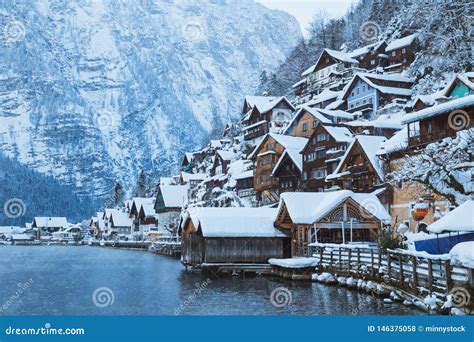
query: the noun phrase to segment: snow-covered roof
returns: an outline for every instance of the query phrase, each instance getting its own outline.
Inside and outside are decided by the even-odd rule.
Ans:
[[[350,56],[350,54],[343,52],[326,48],[323,51],[318,58],[318,59],[315,64],[306,69],[306,70],[300,75],[304,77],[311,73],[315,71],[315,69],[324,53],[325,52],[335,59],[340,61],[354,64],[358,64],[359,62],[355,59]]]
[[[188,209],[188,214],[195,227],[200,227],[203,237],[287,237],[284,233],[274,227],[274,222],[277,214],[277,210],[272,208],[254,208],[232,207],[219,208],[215,207],[193,207]]]
[[[285,192],[280,195],[279,211],[284,204],[293,223],[296,224],[312,224],[318,221],[328,214],[340,204],[350,197],[353,200],[370,213],[381,221],[390,221],[391,217],[385,209],[379,199],[374,194],[359,193],[355,193],[349,190],[341,190],[330,192]]]
[[[350,145],[347,149],[343,157],[338,165],[336,169],[332,174],[327,176],[326,179],[332,179],[337,178],[342,175],[341,172],[342,167],[346,159],[356,142],[359,142],[360,145],[372,166],[381,180],[383,180],[384,176],[382,166],[382,161],[378,158],[377,153],[379,150],[382,143],[386,141],[386,138],[382,136],[360,135],[357,135]]]
[[[204,173],[200,173],[192,174],[194,173],[181,172],[181,176],[184,182],[186,182],[186,183],[192,180],[196,181],[201,180],[203,180],[208,176]]]
[[[353,134],[346,128],[345,127],[331,126],[327,125],[323,125],[326,131],[338,142],[351,142],[354,138]]]
[[[342,110],[333,110],[317,108],[314,108],[314,111],[318,112],[326,116],[340,118],[348,119],[350,120],[354,118],[354,114],[346,112]]]
[[[277,99],[277,97],[273,96],[253,96],[247,95],[249,96],[245,96],[245,100],[250,108],[252,108],[255,106],[257,106],[257,108],[262,107],[267,103]]]
[[[283,96],[276,98],[273,100],[260,104],[255,105],[255,106],[258,110],[260,114],[262,114],[266,113],[274,108],[280,103],[283,101],[287,103],[291,109],[292,108],[294,111],[294,108],[290,101],[284,96]]]
[[[353,127],[371,127],[378,128],[397,129],[401,129],[405,126],[401,122],[406,112],[398,112],[391,114],[383,114],[379,115],[376,119],[372,120],[368,120],[364,119],[350,121],[343,124]]]
[[[187,203],[188,195],[188,185],[160,185],[159,188],[166,208],[180,208]]]
[[[285,132],[287,134],[290,132],[293,127],[293,124],[299,119],[303,112],[306,112],[314,117],[314,118],[323,123],[331,123],[331,120],[328,119],[316,110],[316,108],[307,107],[303,107],[298,110],[289,123]]]
[[[381,45],[385,43],[385,42],[383,39],[382,41],[376,42],[356,49],[348,53],[348,54],[351,58],[355,58],[366,54],[370,52],[370,51],[377,50]]]
[[[303,78],[303,79],[299,81],[292,85],[292,88],[295,88],[302,84],[306,83],[307,79],[308,78]]]
[[[217,153],[222,159],[226,161],[230,161],[238,159],[238,155],[235,153],[231,151],[218,150]]]
[[[320,103],[328,101],[332,99],[336,99],[338,96],[342,94],[342,92],[340,91],[333,91],[328,88],[325,88],[322,92],[311,100],[303,104],[301,107],[308,106],[313,106]]]
[[[466,242],[462,242],[457,244],[453,247],[449,253],[450,255],[451,262],[456,265],[460,265],[469,268],[474,269],[474,241],[468,241]]]
[[[146,216],[151,217],[149,216],[154,216],[155,214],[154,204],[142,204],[141,207],[140,211],[143,210],[145,215]]]
[[[411,35],[410,35],[393,41],[388,44],[385,50],[385,52],[389,52],[395,50],[411,45],[418,35],[416,33]]]
[[[36,223],[36,227],[40,228],[43,227],[60,227],[65,228],[69,225],[68,224],[66,217],[34,217],[34,222]]]
[[[194,157],[193,153],[189,152],[185,152],[185,156],[188,161],[188,162],[192,162],[192,161]]]
[[[269,259],[269,264],[285,268],[300,268],[313,267],[319,264],[319,259],[314,257],[294,257],[292,258],[283,259],[279,259],[273,258]]]
[[[160,185],[170,185],[175,183],[175,181],[173,177],[160,177]]]
[[[392,137],[381,144],[377,155],[381,155],[395,152],[403,150],[408,147],[408,129],[406,125],[402,130],[396,132]]]
[[[299,151],[291,149],[288,149],[284,151],[284,152],[280,157],[277,163],[273,169],[271,174],[275,174],[286,157],[287,156],[291,159],[297,168],[301,173],[302,169],[302,165],[303,161],[302,155],[299,152]]]
[[[297,150],[298,152],[302,150],[306,144],[308,140],[307,138],[297,137],[292,136],[273,133],[269,133],[264,137],[270,137],[272,138],[286,149]],[[255,148],[251,154],[249,155],[249,159],[252,159],[260,149],[266,139],[264,138]]]
[[[463,97],[420,110],[406,115],[405,116],[402,121],[402,124],[406,124],[442,114],[444,114],[456,110],[472,106],[474,105],[474,95],[470,95]]]
[[[110,221],[114,223],[113,224],[114,227],[131,227],[133,222],[131,218],[129,217],[128,213],[124,212],[123,211],[114,209],[111,213]]]
[[[430,232],[435,233],[440,233],[444,231],[450,232],[454,232],[465,231],[474,232],[474,200],[468,200],[458,207],[448,213],[438,220],[428,226],[427,228]]]
[[[455,84],[459,81],[466,85],[470,90],[474,90],[474,84],[471,80],[474,76],[472,73],[466,73],[462,74],[459,74],[455,76],[451,82],[447,84],[447,85],[442,91],[441,95],[447,96]]]
[[[248,170],[239,174],[234,177],[236,180],[248,178],[253,178],[254,174],[254,171],[252,170]]]
[[[222,146],[222,144],[220,140],[210,140],[209,145],[212,148],[221,148]]]
[[[412,95],[412,91],[411,89],[395,87],[383,86],[377,84],[372,81],[376,80],[394,82],[407,83],[412,84],[413,80],[409,78],[404,77],[399,74],[378,74],[360,73],[356,73],[348,84],[344,87],[343,92],[342,98],[346,99],[348,96],[356,79],[361,79],[371,87],[379,91],[384,94],[388,94],[407,97]]]

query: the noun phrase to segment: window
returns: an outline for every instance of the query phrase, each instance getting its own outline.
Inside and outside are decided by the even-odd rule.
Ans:
[[[352,98],[354,95],[355,95],[353,90],[351,93]]]
[[[303,173],[303,180],[307,180],[308,178],[308,174],[305,170]]]
[[[314,179],[321,179],[326,177],[326,168],[320,168],[311,171],[311,178]]]
[[[391,55],[394,56],[396,55],[396,52],[394,51],[392,51]]]
[[[323,147],[323,149],[320,149],[315,151],[316,159],[325,158],[326,156],[326,151]]]
[[[375,60],[371,60],[370,64],[373,65],[377,64],[376,63],[376,61]]]
[[[315,120],[313,122],[313,128],[316,128],[318,124],[318,122],[319,121]]]
[[[404,65],[406,62],[407,64],[407,59],[405,57],[403,60]]]
[[[365,84],[362,88],[362,92],[366,92],[366,86]]]
[[[359,95],[359,88],[356,89],[356,94]]]
[[[371,105],[373,101],[373,99],[371,96],[368,100]]]
[[[321,134],[317,134],[316,139],[316,141],[325,141],[326,139],[326,134],[324,133],[319,133]]]
[[[268,144],[268,150],[272,150],[275,149],[275,143],[272,143]]]
[[[367,100],[365,98],[363,101],[364,106],[367,102]]]
[[[405,54],[406,52],[406,48],[402,48],[402,53]]]
[[[306,132],[308,130],[308,126],[307,123],[303,123],[303,128],[302,126],[303,132]]]

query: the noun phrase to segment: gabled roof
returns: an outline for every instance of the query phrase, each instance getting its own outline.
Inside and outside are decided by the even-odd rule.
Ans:
[[[447,113],[452,111],[474,106],[474,95],[470,95],[456,99],[443,103],[430,107],[426,108],[422,110],[407,114],[402,120],[402,124],[410,123],[431,117]]]
[[[355,193],[349,190],[339,190],[341,191],[323,192],[285,192],[280,195],[279,211],[284,204],[293,223],[294,224],[312,224],[320,220],[346,200],[350,198],[362,207],[380,221],[390,221],[391,218],[379,200],[375,195],[367,193]],[[306,204],[311,203],[311,205]]]
[[[277,106],[282,102],[286,102],[289,107],[293,110],[295,110],[294,106],[291,103],[285,96],[281,96],[271,101],[261,104],[258,104],[253,107],[256,107],[260,114],[264,114],[271,110]]]
[[[246,95],[244,99],[244,106],[242,107],[248,106],[246,107],[252,108],[255,106],[259,107],[263,107],[265,104],[278,98],[274,96],[254,96]]]
[[[351,58],[355,58],[366,54],[372,51],[376,51],[377,50],[384,44],[386,44],[386,43],[383,39],[382,41],[376,42],[356,49],[348,53]]]
[[[315,71],[316,67],[319,63],[323,55],[326,53],[333,58],[339,61],[344,62],[356,64],[360,63],[355,59],[350,56],[350,54],[343,52],[326,48],[322,51],[315,64],[310,67],[304,71],[301,75],[302,76],[304,77],[309,74]]]
[[[113,222],[113,227],[131,227],[132,225],[132,220],[127,213],[119,210],[113,210],[110,217],[110,221]]]
[[[385,75],[378,74],[360,73],[356,73],[348,84],[344,88],[341,98],[346,100],[349,95],[351,90],[357,79],[359,79],[366,83],[371,87],[376,89],[382,93],[387,94],[403,96],[407,97],[412,95],[411,89],[394,87],[382,86],[377,84],[373,82],[373,80],[378,80],[413,84],[413,80],[409,78],[404,77],[398,74],[383,74]]]
[[[268,133],[255,148],[248,158],[253,160],[253,158],[267,139],[271,137],[272,138],[286,149],[298,150],[298,153],[304,147],[308,140],[308,139],[300,137],[295,137],[291,136],[272,133]]]
[[[283,237],[287,237],[284,233],[274,227],[274,222],[277,213],[277,209],[267,208],[219,207],[193,207],[188,209],[187,213],[188,217],[192,222],[196,229],[200,229],[204,237]]]
[[[395,50],[411,45],[415,39],[416,39],[418,34],[417,33],[398,39],[394,40],[388,44],[385,50],[385,52],[389,52]]]
[[[465,74],[460,74],[456,75],[453,79],[443,90],[441,95],[446,96],[450,93],[458,81],[466,85],[470,90],[474,90],[474,83],[470,79],[474,79],[474,73],[469,73]]]
[[[374,169],[381,180],[385,179],[384,178],[381,162],[377,156],[377,152],[379,151],[381,145],[386,139],[385,137],[381,136],[361,135],[357,135],[350,145],[347,149],[343,157],[334,172],[326,177],[327,180],[332,179],[339,178],[342,167],[355,144],[359,143],[368,160],[371,164]]]
[[[336,142],[345,142],[350,143],[354,139],[354,135],[345,127],[334,126],[326,125],[322,125],[328,133],[329,134],[334,138]]]
[[[272,171],[272,175],[276,174],[276,173],[282,164],[285,159],[286,158],[290,158],[294,164],[301,173],[302,169],[303,159],[299,151],[295,150],[288,150],[288,149],[284,151],[284,152],[280,157],[277,163],[273,169]]]
[[[391,153],[403,150],[408,147],[408,129],[406,125],[402,130],[398,131],[389,139],[381,144],[379,151],[378,150],[377,155],[382,155]]]
[[[139,213],[143,212],[143,213],[146,217],[155,216],[154,204],[153,203],[151,204],[142,204]]]
[[[322,92],[311,100],[307,102],[300,106],[298,107],[304,107],[308,106],[310,107],[323,102],[330,101],[328,100],[339,98],[337,97],[343,93],[340,91],[333,91],[328,88],[325,88]]]
[[[204,173],[200,173],[192,174],[194,173],[181,172],[181,176],[184,182],[186,182],[186,183],[192,180],[196,180],[195,181],[199,180],[203,180],[208,176]]]
[[[45,227],[61,227],[65,228],[69,225],[68,224],[66,217],[34,217],[34,222],[38,228]]]
[[[162,195],[165,207],[168,208],[180,208],[187,203],[188,195],[188,185],[159,185],[159,193]]]
[[[320,122],[325,123],[331,123],[331,120],[328,119],[319,112],[315,108],[307,107],[303,107],[298,110],[289,123],[284,133],[287,134],[294,128],[293,124],[299,120],[303,113],[308,113]]]
[[[231,151],[218,150],[217,153],[223,160],[227,161],[231,161],[236,160],[238,159],[238,155],[235,153]]]

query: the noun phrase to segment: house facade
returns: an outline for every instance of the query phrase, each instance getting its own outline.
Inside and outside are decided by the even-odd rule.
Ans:
[[[319,123],[302,151],[302,181],[304,185],[304,191],[317,192],[321,192],[327,190],[329,185],[325,180],[327,175],[332,174],[335,170],[350,143],[353,139],[353,135],[347,128],[338,126],[332,126]]]
[[[417,50],[418,52],[417,34],[412,34],[393,41],[389,43],[385,49],[385,53],[387,54],[388,64],[385,68],[386,71],[395,72],[400,72],[404,70],[410,66],[414,62],[416,55]]]

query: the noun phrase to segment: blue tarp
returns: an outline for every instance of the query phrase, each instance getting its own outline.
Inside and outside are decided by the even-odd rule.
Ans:
[[[424,251],[430,254],[443,254],[447,253],[457,244],[461,242],[470,241],[474,241],[474,233],[460,233],[462,234],[455,233],[451,233],[451,235],[438,238],[434,237],[429,239],[423,240],[419,240],[414,242],[417,251]]]

